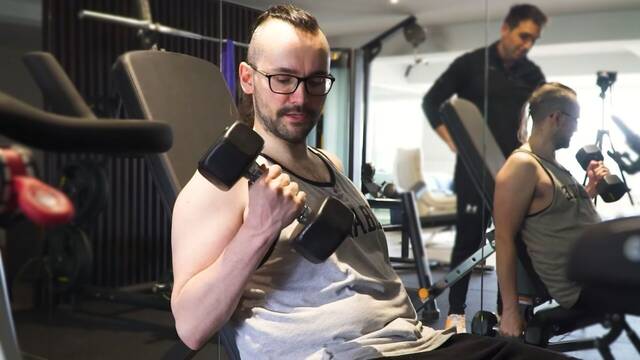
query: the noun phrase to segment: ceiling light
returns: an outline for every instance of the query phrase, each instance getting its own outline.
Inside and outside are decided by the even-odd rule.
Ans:
[[[391,4],[397,4],[398,2],[398,0],[389,0]]]

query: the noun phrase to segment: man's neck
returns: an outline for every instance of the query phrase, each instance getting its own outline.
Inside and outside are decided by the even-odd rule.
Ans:
[[[556,163],[555,154],[556,150],[554,144],[550,141],[543,135],[533,133],[526,144],[533,153],[542,158],[548,161]]]
[[[260,126],[255,126],[254,129],[264,140],[265,144],[262,152],[285,166],[290,166],[289,164],[307,161],[309,160],[309,155],[306,143],[291,143],[280,138]]]
[[[508,69],[512,67],[516,60],[512,59],[508,59],[506,53],[506,51],[502,42],[498,41],[496,48],[497,48],[497,54],[505,69]]]

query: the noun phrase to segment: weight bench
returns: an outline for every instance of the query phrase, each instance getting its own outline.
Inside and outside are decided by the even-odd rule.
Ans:
[[[217,138],[224,133],[225,128],[240,118],[219,68],[210,62],[187,55],[164,51],[146,50],[125,53],[116,60],[112,73],[114,86],[121,99],[126,116],[151,120],[161,119],[173,126],[174,142],[172,149],[165,154],[148,156],[147,160],[168,209],[171,210],[179,192],[194,174],[200,158]],[[228,328],[224,327],[217,333],[229,359],[240,359],[233,335]],[[180,343],[164,355],[166,359],[191,358],[197,353]]]
[[[551,299],[545,286],[533,269],[523,241],[517,238],[516,245],[518,259],[517,278],[519,299],[524,311],[527,322],[524,339],[526,343],[559,351],[573,351],[585,349],[597,348],[605,358],[611,358],[609,346],[626,326],[623,315],[616,315],[567,309],[557,306],[550,305],[542,309],[535,309],[540,305],[549,304]],[[445,119],[445,123],[455,143],[462,161],[488,209],[492,210],[495,176],[505,161],[504,157],[480,112],[472,103],[464,99],[455,98],[442,105],[441,112]],[[437,282],[430,293],[436,296],[496,250],[492,233],[488,233],[486,244],[468,259],[446,276],[444,280]],[[563,334],[597,323],[611,323],[610,333],[598,338],[556,342],[550,342],[551,337]]]

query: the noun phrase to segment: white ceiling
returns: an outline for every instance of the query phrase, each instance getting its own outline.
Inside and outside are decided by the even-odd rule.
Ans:
[[[410,15],[415,15],[422,26],[435,26],[484,20],[488,12],[489,21],[502,19],[511,5],[526,2],[522,0],[407,0],[398,0],[396,4],[391,4],[389,0],[290,0],[285,2],[292,3],[310,11],[317,17],[325,33],[331,37],[365,33],[377,34],[391,27]],[[632,9],[640,9],[640,0],[531,0],[527,2],[537,5],[549,16],[602,11],[616,11]],[[229,0],[233,2],[256,8],[263,9],[277,2],[261,0]]]

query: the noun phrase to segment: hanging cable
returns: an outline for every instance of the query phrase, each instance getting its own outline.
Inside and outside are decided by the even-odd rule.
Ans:
[[[489,39],[488,28],[489,17],[488,4],[488,0],[485,0],[485,32],[484,36],[485,38],[484,67],[484,88],[483,113],[484,121],[488,123],[488,103],[489,71],[489,48],[488,43]],[[480,231],[482,239],[481,244],[482,251],[481,255],[484,259],[484,247],[486,243],[486,235],[485,237],[486,230],[485,207],[483,203],[479,208],[481,212],[481,222]],[[484,270],[481,262],[480,294],[480,311],[484,311]],[[486,132],[483,130],[487,128],[483,126],[482,139],[482,155],[485,160],[486,158]],[[486,189],[486,172],[483,171],[481,182],[482,189]]]

